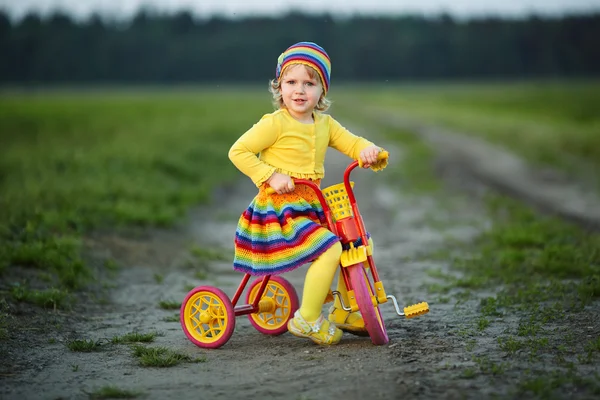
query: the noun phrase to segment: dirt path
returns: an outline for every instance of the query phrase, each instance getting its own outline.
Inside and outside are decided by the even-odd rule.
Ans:
[[[374,347],[368,339],[345,335],[341,344],[333,347],[321,347],[287,334],[276,337],[263,336],[253,328],[245,317],[237,317],[235,333],[226,345],[216,350],[204,350],[193,345],[184,335],[178,322],[166,322],[178,311],[159,309],[160,300],[182,301],[190,286],[213,284],[232,296],[242,275],[231,271],[230,262],[212,262],[205,279],[197,279],[185,264],[190,244],[232,252],[232,239],[238,217],[256,190],[247,179],[216,194],[212,205],[192,212],[189,223],[181,229],[165,232],[154,232],[146,238],[119,238],[99,236],[89,239],[90,250],[109,252],[123,264],[107,304],[85,304],[85,313],[59,320],[69,324],[46,332],[43,325],[22,340],[26,348],[5,349],[12,363],[8,370],[15,371],[0,377],[0,399],[86,399],[89,393],[108,385],[141,392],[149,399],[211,398],[318,399],[324,398],[371,399],[407,398],[432,399],[484,398],[509,393],[515,373],[508,371],[501,382],[491,385],[486,374],[467,380],[460,376],[461,367],[474,365],[470,353],[465,351],[468,341],[477,341],[477,351],[491,360],[501,360],[503,355],[498,351],[493,332],[487,332],[485,337],[466,337],[458,333],[465,327],[471,325],[477,316],[474,303],[464,303],[457,307],[455,301],[444,302],[427,296],[424,285],[432,280],[426,271],[448,269],[444,262],[419,262],[419,255],[443,247],[448,236],[467,241],[485,226],[483,214],[474,203],[447,193],[441,198],[403,194],[401,185],[386,178],[386,172],[357,171],[355,178],[361,210],[375,241],[375,259],[389,294],[394,294],[402,305],[427,300],[432,312],[419,318],[406,320],[396,315],[391,304],[382,306],[391,343]],[[107,340],[134,331],[144,333],[157,331],[161,334],[150,347],[163,346],[205,361],[201,363],[186,363],[170,368],[145,368],[138,365],[128,345],[111,345]],[[338,182],[348,160],[333,152],[327,161],[324,186]],[[74,338],[99,340],[105,342],[100,352],[88,353],[72,352],[64,344]],[[284,276],[295,285],[300,296],[305,268]],[[402,150],[386,144],[395,158],[402,157]],[[54,323],[51,316],[41,320],[42,324]]]
[[[570,179],[565,174],[553,169],[534,167],[515,155],[489,143],[471,136],[455,132],[447,128],[425,123],[398,112],[393,113],[369,107],[365,112],[383,120],[389,125],[417,133],[436,150],[438,163],[441,169],[446,168],[460,173],[463,179],[469,177],[533,204],[544,211],[555,214],[589,229],[600,231],[600,196],[584,184]]]

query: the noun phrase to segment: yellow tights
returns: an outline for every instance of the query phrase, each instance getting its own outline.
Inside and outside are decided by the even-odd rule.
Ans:
[[[299,311],[303,318],[308,322],[313,322],[319,318],[326,297],[330,289],[332,281],[339,266],[340,257],[342,252],[342,248],[341,243],[337,242],[315,260],[309,268],[306,275],[303,292],[302,303]]]

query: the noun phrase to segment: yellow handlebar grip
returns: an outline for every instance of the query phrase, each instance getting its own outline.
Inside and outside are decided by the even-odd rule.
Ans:
[[[389,157],[389,152],[385,150],[381,150],[378,154],[377,158],[377,162],[380,162],[388,159]],[[361,159],[359,157],[358,161],[360,169],[361,168],[363,167],[363,163]]]
[[[271,188],[273,187],[267,187],[265,191],[267,195],[277,194],[276,193],[275,189]]]

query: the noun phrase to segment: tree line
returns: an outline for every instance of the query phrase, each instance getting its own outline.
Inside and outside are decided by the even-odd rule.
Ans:
[[[332,79],[339,81],[427,80],[597,76],[600,71],[600,13],[554,17],[530,16],[518,19],[487,17],[459,20],[443,14],[435,17],[409,16],[359,16],[335,18],[328,14],[310,15],[294,12],[278,17],[251,17],[232,19],[217,16],[201,18],[187,11],[165,14],[141,10],[127,20],[106,20],[95,14],[85,20],[77,20],[66,14],[58,12],[45,17],[32,13],[17,21],[11,20],[6,12],[0,12],[0,82],[6,84],[69,83],[162,83],[185,82],[264,82],[274,76],[276,58],[288,46],[299,41],[314,41],[323,46],[332,58]]]

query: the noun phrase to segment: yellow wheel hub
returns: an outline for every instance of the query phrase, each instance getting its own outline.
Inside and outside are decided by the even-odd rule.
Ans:
[[[208,324],[212,319],[211,315],[210,314],[206,312],[201,312],[203,313],[200,313],[199,321],[203,324]]]
[[[273,313],[276,309],[277,305],[275,301],[271,298],[265,298],[263,297],[259,302],[259,313]]]
[[[275,281],[269,281],[261,299],[259,302],[259,310],[256,314],[252,314],[253,320],[260,326],[268,330],[275,329],[286,323],[291,311],[292,302],[286,290],[282,285]],[[250,302],[254,301],[260,285],[255,285],[249,297]]]
[[[206,343],[211,343],[217,341],[226,330],[227,326],[227,311],[225,306],[221,299],[213,293],[209,292],[198,292],[188,300],[185,306],[184,313],[185,324],[188,332],[198,341]]]

